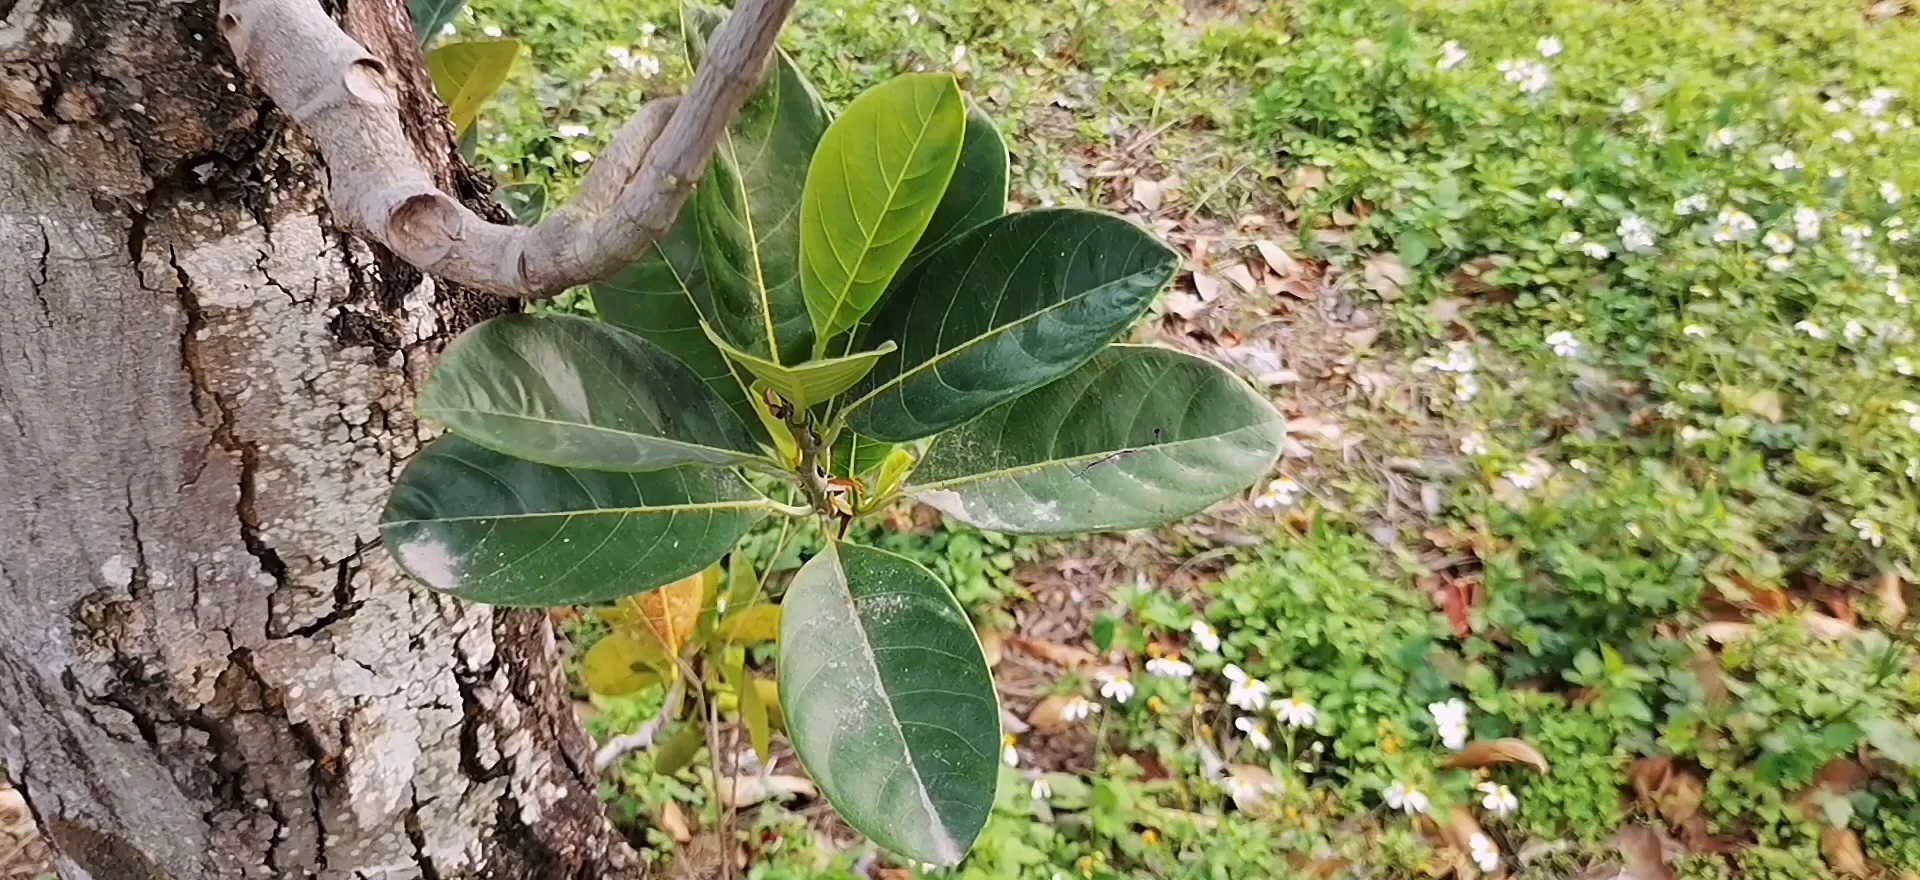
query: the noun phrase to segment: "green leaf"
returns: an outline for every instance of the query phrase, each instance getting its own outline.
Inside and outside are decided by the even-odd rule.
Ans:
[[[419,414],[487,448],[552,466],[641,472],[686,464],[732,465],[764,460],[739,418],[684,364],[645,339],[603,323],[573,316],[519,314],[494,318],[467,330],[448,347],[430,376],[418,404]]]
[[[688,766],[698,754],[705,743],[704,734],[705,718],[696,710],[678,728],[674,734],[664,740],[654,753],[653,770],[655,774],[669,776]]]
[[[729,556],[727,574],[727,588],[725,596],[727,607],[734,609],[751,607],[758,601],[760,593],[760,581],[751,559],[743,552],[737,550]]]
[[[523,226],[532,226],[537,224],[545,214],[548,193],[545,185],[535,182],[524,182],[500,186],[495,192],[495,199],[513,215],[516,224]]]
[[[903,74],[865,91],[852,102],[826,132],[813,155],[805,184],[801,214],[803,289],[816,340],[815,356],[823,355],[831,339],[855,327],[880,298],[921,237],[945,194],[960,156],[967,125],[965,104],[955,79],[949,74]]]
[[[918,861],[949,865],[959,862],[985,824],[992,805],[999,764],[999,707],[984,655],[965,614],[944,585],[918,563],[887,552],[835,542],[800,568],[786,594],[779,660],[780,698],[794,748],[807,772],[851,826],[888,850]]]
[[[771,731],[766,703],[762,702],[762,692],[743,663],[721,663],[723,674],[737,695],[740,716],[748,730],[751,744],[756,756],[764,763],[769,760]]]
[[[900,272],[903,276],[935,250],[975,227],[1005,214],[1009,193],[1009,158],[1004,139],[990,118],[977,109],[971,109],[967,117],[964,142],[958,164],[939,206]]]
[[[511,38],[446,44],[428,52],[425,59],[437,92],[446,104],[457,135],[464,135],[473,124],[483,106],[503,85],[520,50],[520,44]]]
[[[1897,720],[1886,718],[1874,718],[1860,722],[1860,728],[1865,734],[1867,742],[1880,754],[1910,770],[1920,770],[1920,739],[1911,727]]]
[[[470,601],[507,606],[558,606],[602,602],[655,589],[701,571],[724,555],[768,509],[769,503],[725,469],[679,468],[639,474],[555,468],[505,456],[454,436],[434,441],[411,460],[399,478],[382,518],[381,533],[390,552],[406,572],[429,586]]]
[[[582,663],[583,679],[589,691],[598,695],[614,697],[630,695],[662,682],[661,668],[671,668],[671,660],[660,648],[657,642],[636,640],[619,633],[610,633],[595,643],[587,652]]]
[[[707,174],[692,197],[717,329],[737,348],[777,363],[794,364],[807,359],[814,342],[800,277],[801,241],[800,215],[805,171],[830,120],[822,102],[790,58],[779,51],[772,71],[758,93],[749,100],[717,147]],[[690,59],[697,64],[704,52],[705,40],[722,19],[723,12],[689,5],[685,10]]]
[[[861,476],[873,471],[884,463],[893,450],[894,445],[862,437],[850,430],[843,430],[832,446],[830,471],[837,476]]]
[[[855,384],[871,372],[879,359],[895,350],[895,345],[889,342],[872,351],[846,357],[811,360],[792,366],[782,366],[732,346],[708,325],[702,324],[709,341],[731,361],[761,381],[795,407],[804,410],[829,400]]]
[[[685,206],[675,225],[638,260],[619,273],[590,287],[595,311],[602,320],[643,337],[674,356],[701,378],[753,432],[758,425],[746,386],[747,382],[705,335],[700,323],[713,317],[713,306],[707,284],[693,204]]]
[[[409,0],[408,5],[414,24],[415,35],[420,46],[425,47],[442,29],[456,17],[465,4],[465,0]]]
[[[1121,218],[1091,211],[1058,209],[1008,215],[979,226],[934,253],[908,277],[876,313],[866,344],[893,340],[901,346],[898,355],[883,360],[853,393],[859,397],[844,410],[853,428],[865,436],[895,443],[921,438],[955,426],[1073,371],[1122,333],[1146,310],[1156,293],[1171,280],[1180,258],[1142,229]]]
[[[908,494],[954,518],[983,529],[1021,535],[1134,529],[1161,525],[1196,513],[1252,484],[1277,461],[1285,425],[1277,412],[1241,380],[1207,359],[1149,346],[1116,345],[1106,349],[1081,369],[941,436],[908,483]]]

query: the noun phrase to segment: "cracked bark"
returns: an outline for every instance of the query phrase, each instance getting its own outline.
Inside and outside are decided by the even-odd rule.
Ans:
[[[340,230],[323,206],[323,175],[306,145],[238,75],[214,28],[215,0],[159,4],[138,0],[21,0],[0,17],[0,460],[0,764],[27,795],[67,878],[186,880],[241,878],[617,878],[639,874],[633,856],[602,817],[584,736],[574,722],[546,617],[465,605],[407,583],[373,543],[380,502],[401,464],[428,436],[411,418],[412,395],[431,357],[451,334],[503,307],[495,298],[445,288]],[[417,106],[431,106],[400,0],[335,2],[348,29],[383,55]],[[411,137],[444,190],[473,199],[484,190],[453,160],[443,122],[425,114]]]

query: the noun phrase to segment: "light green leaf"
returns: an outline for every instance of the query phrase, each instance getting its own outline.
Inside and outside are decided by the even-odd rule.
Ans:
[[[907,274],[933,251],[971,229],[1005,214],[1009,193],[1009,155],[1003,138],[991,119],[976,108],[968,113],[963,146],[958,165],[937,209],[900,272],[900,277]]]
[[[536,182],[523,182],[500,186],[494,193],[495,199],[513,215],[516,225],[535,226],[546,214],[547,190],[544,185]]]
[[[885,443],[860,436],[851,430],[843,430],[832,446],[830,471],[837,476],[861,476],[869,473],[882,465],[894,448],[893,444]]]
[[[662,668],[671,669],[671,659],[661,650],[656,642],[643,642],[619,633],[610,633],[595,643],[587,652],[582,662],[582,675],[588,690],[595,694],[612,697],[626,696],[656,685],[662,681]]]
[[[1869,745],[1880,754],[1910,770],[1920,770],[1920,738],[1911,726],[1890,718],[1873,718],[1861,721],[1860,726]]]
[[[877,310],[865,344],[897,341],[900,353],[885,359],[852,393],[857,398],[845,411],[853,429],[866,436],[893,443],[922,438],[954,426],[1073,371],[1125,331],[1142,314],[1179,265],[1178,255],[1121,217],[1064,208],[1007,215],[977,227],[930,255]]]
[[[846,357],[811,360],[792,366],[782,366],[732,346],[708,325],[702,323],[709,341],[735,364],[757,378],[791,404],[803,410],[825,402],[857,383],[871,371],[880,358],[894,351],[895,345],[889,342],[872,351]]]
[[[807,772],[851,826],[888,850],[918,861],[950,866],[960,861],[985,824],[992,805],[999,766],[1000,728],[997,698],[982,649],[965,614],[945,586],[918,563],[877,549],[834,543],[799,569],[785,597],[779,661],[780,698],[793,746]]]
[[[803,194],[801,267],[805,299],[816,338],[815,356],[824,354],[832,338],[855,327],[880,298],[921,237],[939,205],[958,162],[966,129],[966,107],[956,81],[948,74],[903,74],[865,91],[853,101],[824,134],[812,158]]]
[[[437,92],[446,104],[457,135],[464,135],[473,124],[483,106],[503,85],[520,50],[520,44],[511,38],[446,44],[427,52],[426,62]]]
[[[1155,347],[1118,345],[1104,351],[1079,370],[939,437],[905,490],[917,500],[978,528],[1008,533],[1039,534],[1137,529],[1160,525],[1194,514],[1256,482],[1278,459],[1285,429],[1280,415],[1241,380],[1206,359]]]
[[[408,5],[414,25],[415,35],[420,46],[425,47],[445,26],[453,21],[465,4],[465,0],[409,0]]]
[[[713,312],[694,215],[696,208],[689,202],[668,234],[647,249],[643,257],[616,275],[591,286],[592,302],[600,319],[647,339],[681,361],[724,401],[756,437],[763,435],[748,396],[747,381],[709,340],[700,323],[712,319]]]
[[[705,719],[696,705],[696,711],[691,713],[672,735],[664,739],[653,755],[653,773],[670,776],[690,765],[705,743]]]
[[[770,506],[729,470],[710,468],[678,468],[638,474],[555,468],[502,455],[456,437],[445,437],[429,445],[410,461],[391,494],[380,525],[384,543],[404,570],[423,583],[470,601],[496,605],[547,607],[602,602],[655,589],[701,571],[726,554]]]
[[[717,147],[708,172],[692,197],[717,329],[737,348],[774,362],[792,364],[805,360],[812,351],[813,337],[800,277],[801,228],[800,215],[806,168],[830,120],[822,102],[790,58],[778,51],[772,70],[757,94],[745,105]],[[704,53],[705,40],[725,14],[703,7],[687,6],[685,13],[690,58],[697,64]]]
[[[734,465],[764,460],[740,420],[689,368],[654,344],[616,327],[587,319],[560,315],[507,315],[487,321],[466,331],[449,346],[430,376],[418,404],[419,415],[487,448],[552,466],[624,471],[644,471],[686,464]]]
[[[744,664],[729,661],[720,663],[723,675],[736,694],[740,716],[748,730],[751,745],[757,757],[764,763],[769,760],[771,731],[767,708],[762,699],[763,694]]]

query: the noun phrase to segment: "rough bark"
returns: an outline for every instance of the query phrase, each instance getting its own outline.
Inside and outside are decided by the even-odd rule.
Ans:
[[[462,604],[406,582],[373,543],[379,506],[401,463],[428,435],[411,417],[412,396],[432,355],[451,334],[502,306],[490,297],[441,288],[342,232],[325,213],[313,154],[238,74],[215,28],[215,0],[0,0],[0,764],[26,794],[67,878],[600,878],[633,874],[633,856],[601,816],[586,739],[573,719],[546,617]],[[341,22],[394,69],[424,158],[448,192],[476,194],[448,154],[446,127],[425,87],[400,0],[336,2]]]

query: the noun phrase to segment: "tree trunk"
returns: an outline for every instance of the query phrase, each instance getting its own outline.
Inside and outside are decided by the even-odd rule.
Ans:
[[[437,349],[457,330],[502,308],[498,302],[435,285],[332,225],[318,191],[323,173],[298,136],[235,71],[210,0],[0,0],[0,762],[31,802],[64,877],[115,880],[241,878],[601,878],[635,874],[633,854],[605,822],[546,616],[467,605],[405,581],[375,542],[377,516],[394,475],[427,435],[411,416],[412,396]],[[419,145],[452,191],[476,194],[448,148],[448,130],[421,69],[402,0],[334,0],[341,22],[395,71]]]

